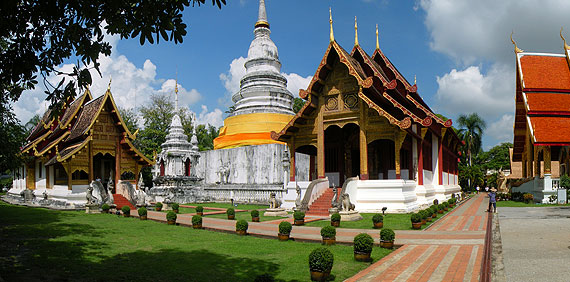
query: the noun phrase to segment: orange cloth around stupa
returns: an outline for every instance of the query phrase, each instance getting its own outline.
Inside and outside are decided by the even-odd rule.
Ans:
[[[214,139],[214,149],[225,149],[243,146],[253,145],[272,144],[274,143],[281,144],[285,143],[271,139],[271,131],[280,132],[293,117],[293,115],[274,113],[252,113],[227,117],[224,121],[224,126],[220,129],[220,133],[218,137]]]

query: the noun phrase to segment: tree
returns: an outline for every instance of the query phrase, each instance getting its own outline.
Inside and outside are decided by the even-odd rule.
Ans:
[[[157,42],[161,39],[180,44],[187,33],[187,26],[182,19],[183,10],[190,5],[204,4],[207,0],[173,0],[151,1],[134,0],[112,1],[101,0],[81,1],[66,0],[50,1],[33,0],[29,1],[4,0],[0,8],[0,80],[0,115],[4,116],[10,109],[9,103],[18,100],[24,90],[36,87],[38,75],[43,78],[43,83],[47,89],[46,94],[56,115],[65,101],[76,96],[76,84],[81,90],[93,82],[89,69],[94,69],[100,74],[98,58],[102,55],[110,55],[111,47],[103,34],[118,35],[123,39],[139,38],[140,44]],[[54,68],[61,64],[73,55],[79,61],[70,73],[62,73]],[[65,75],[56,85],[52,85],[47,79],[52,73]],[[220,7],[226,4],[226,0],[212,0],[212,4]]]
[[[458,124],[460,127],[459,131],[459,135],[466,145],[462,148],[466,148],[466,153],[468,165],[471,170],[473,162],[472,162],[474,153],[476,155],[481,151],[482,137],[483,131],[486,127],[485,121],[475,113],[468,115],[461,115],[458,119]],[[468,184],[471,188],[471,182],[472,178],[468,178]]]
[[[509,148],[513,147],[512,143],[505,142],[499,145],[495,146],[488,151],[482,153],[482,163],[484,164],[484,168],[488,170],[493,170],[498,171],[502,169],[510,169],[510,163]]]
[[[298,113],[304,105],[306,101],[304,99],[296,97],[293,102],[293,112]]]
[[[35,114],[24,126],[25,131],[25,135],[26,137],[30,135],[33,129],[40,123],[41,119],[39,115],[37,114]]]
[[[6,113],[7,118],[0,120],[0,174],[8,173],[19,167],[23,160],[23,158],[20,153],[20,148],[23,144],[27,135],[24,126],[20,125],[17,119],[12,112]]]
[[[134,110],[135,109],[127,109],[120,107],[119,108],[119,113],[125,123],[125,125],[129,130],[130,132],[134,134],[138,129],[139,131],[138,120],[138,116]]]

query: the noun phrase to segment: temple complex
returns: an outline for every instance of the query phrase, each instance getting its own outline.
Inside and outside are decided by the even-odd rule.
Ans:
[[[245,63],[246,73],[240,80],[240,90],[232,96],[235,109],[224,121],[224,125],[220,130],[219,136],[214,141],[214,149],[224,149],[242,146],[279,143],[271,138],[271,131],[278,131],[286,125],[294,114],[292,110],[293,96],[287,89],[287,80],[280,72],[281,67],[276,46],[270,37],[270,27],[267,18],[264,0],[260,0],[258,20],[255,24],[254,33],[254,39],[250,45],[247,59]]]
[[[51,110],[47,111],[28,137],[21,151],[29,160],[16,172],[12,188],[8,193],[18,198],[23,190],[31,190],[36,197],[48,198],[59,202],[63,206],[80,206],[85,205],[85,192],[93,180],[98,180],[114,194],[123,193],[117,189],[119,185],[107,187],[107,183],[116,183],[127,182],[136,185],[139,173],[142,168],[154,164],[134,147],[132,142],[137,136],[129,131],[119,113],[109,88],[102,96],[93,99],[89,90],[75,100],[66,102],[60,115],[52,114]]]
[[[517,47],[514,40],[516,61],[516,88],[515,99],[516,103],[512,162],[521,162],[523,183],[512,188],[513,192],[533,193],[535,201],[549,202],[549,196],[555,194],[559,184],[559,175],[567,175],[570,162],[570,111],[568,107],[570,100],[570,49],[562,35],[562,29],[560,35],[563,41],[563,54],[558,54],[526,52]]]
[[[429,204],[435,199],[443,200],[460,191],[457,174],[459,139],[451,127],[453,121],[440,119],[425,103],[419,94],[417,85],[409,83],[379,48],[378,35],[376,47],[371,57],[360,47],[355,18],[355,45],[350,53],[341,47],[334,38],[331,15],[330,24],[330,42],[309,86],[298,94],[306,101],[303,107],[283,129],[272,133],[274,140],[286,142],[291,153],[300,152],[310,155],[310,180],[327,179],[331,186],[343,187],[343,193],[348,193],[357,210],[364,211],[379,211],[383,206],[392,212],[408,212]],[[291,158],[290,181],[295,181],[295,159]],[[326,193],[327,189],[317,189],[311,193]],[[319,198],[318,194],[310,198]]]

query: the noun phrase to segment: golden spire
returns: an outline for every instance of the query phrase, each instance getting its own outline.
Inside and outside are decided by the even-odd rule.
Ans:
[[[110,91],[111,84],[112,80],[112,76],[110,76],[110,80],[108,84],[108,88],[107,91]]]
[[[354,25],[355,31],[355,46],[358,46],[359,45],[358,38],[358,31],[357,22],[357,18],[355,15],[355,27]]]
[[[177,83],[177,79],[176,77],[175,84],[175,113],[179,112],[178,111],[178,92]]]
[[[519,53],[524,52],[522,49],[518,48],[514,40],[513,41],[513,37],[512,37],[514,33],[514,32],[513,30],[510,36],[511,41],[515,48],[515,53]]]
[[[381,49],[379,47],[379,40],[378,33],[379,35],[378,30],[378,24],[376,24],[376,48],[377,50]]]
[[[332,10],[330,6],[329,8],[329,15],[330,31],[330,42],[333,42],[334,40],[333,26],[332,23],[333,23],[332,16]]]
[[[414,75],[414,85],[416,85],[417,84],[416,75]]]
[[[565,39],[562,34],[562,32],[563,28],[561,26],[560,32],[560,36],[564,43],[564,46],[563,44],[565,51],[567,50],[570,50],[570,46],[567,44]]]

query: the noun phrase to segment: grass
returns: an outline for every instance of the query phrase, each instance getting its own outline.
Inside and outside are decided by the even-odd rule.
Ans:
[[[263,205],[243,204],[238,204],[238,207],[234,206],[233,207],[231,203],[187,203],[189,204],[184,204],[182,205],[187,205],[196,206],[200,205],[204,207],[224,208],[225,209],[232,207],[235,209],[249,210],[258,209],[258,210],[265,209],[269,208],[269,205]]]
[[[235,215],[235,220],[239,220],[243,219],[249,222],[251,222],[251,216],[250,212],[236,212]],[[260,222],[267,221],[275,220],[285,218],[287,217],[266,216],[262,215],[265,213],[262,211],[260,211]],[[216,218],[227,219],[227,215],[228,214],[224,213],[223,214],[205,215],[205,217]]]
[[[135,218],[125,218],[107,214],[86,214],[82,212],[68,212],[0,204],[0,274],[5,281],[173,281],[252,281],[259,275],[266,273],[272,275],[279,281],[309,281],[308,254],[321,244],[289,241],[281,242],[276,239],[267,239],[188,228],[180,226],[172,226],[152,221],[142,221]],[[334,254],[334,265],[331,273],[338,282],[352,276],[371,264],[354,261],[352,246],[337,245],[328,247]],[[375,247],[372,253],[374,263],[391,251]]]
[[[514,201],[509,201],[497,201],[497,207],[538,207],[557,206],[570,206],[570,204],[559,205],[557,204],[551,204],[533,203],[529,203]]]
[[[385,214],[383,222],[383,228],[389,228],[395,230],[413,230],[411,223],[411,213],[406,214]],[[373,218],[374,213],[361,213],[362,219],[358,221],[341,221],[339,228],[362,229],[373,229],[372,216]],[[321,220],[305,223],[306,226],[322,227],[330,225],[330,220]],[[440,218],[452,210],[450,209],[442,214],[437,214],[437,217],[427,224],[421,227],[422,230],[430,226],[431,223]]]

